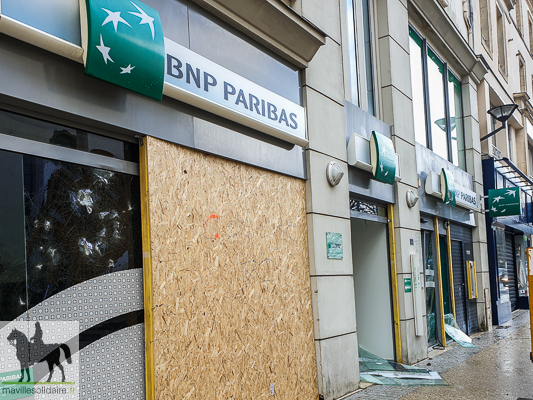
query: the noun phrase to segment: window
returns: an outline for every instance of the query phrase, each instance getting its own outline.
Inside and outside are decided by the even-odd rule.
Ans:
[[[506,41],[504,21],[504,17],[502,13],[497,6],[496,14],[497,18],[497,33],[498,55],[498,65],[500,73],[507,79],[507,73],[506,50]]]
[[[460,168],[465,169],[464,137],[461,82],[449,69],[447,65],[410,26],[410,56],[415,137],[416,141],[431,149],[437,154]]]
[[[371,0],[346,0],[347,12],[347,29],[348,41],[350,86],[351,102],[371,114],[376,116],[375,103],[374,78],[373,65],[372,35]]]
[[[533,147],[530,145],[528,145],[528,175],[531,177],[533,174]]]
[[[521,54],[519,53],[518,52],[519,66],[519,70],[520,88],[520,92],[526,92],[527,90],[526,77],[526,70],[525,61]]]
[[[465,151],[463,125],[462,95],[461,82],[450,72],[448,72],[448,89],[450,117],[450,123],[452,154],[452,160],[453,164],[458,166],[464,170]]]
[[[528,21],[529,39],[529,50],[530,54],[533,54],[533,22],[530,15],[528,13]]]
[[[522,15],[522,9],[521,0],[517,0],[516,3],[515,8],[516,18],[516,22],[518,30],[521,36],[523,36],[523,32]]]
[[[423,43],[421,38],[410,30],[410,59],[412,83],[412,90],[413,112],[414,120],[415,140],[420,143],[425,144],[427,140],[426,137],[425,114],[424,95],[424,83],[422,65],[422,53]]]
[[[508,129],[507,131],[508,147],[508,157],[512,162],[513,160],[513,138],[512,129]]]
[[[483,44],[489,52],[492,52],[492,44],[490,32],[490,15],[489,0],[480,0],[479,5],[480,3],[480,14],[481,32],[482,42]]]

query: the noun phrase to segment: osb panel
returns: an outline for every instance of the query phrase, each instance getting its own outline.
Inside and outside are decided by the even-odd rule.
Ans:
[[[156,399],[296,399],[309,400],[318,398],[308,263],[304,183],[299,180],[187,149],[148,137],[148,167],[153,276],[155,387]],[[274,397],[269,393],[274,383]]]

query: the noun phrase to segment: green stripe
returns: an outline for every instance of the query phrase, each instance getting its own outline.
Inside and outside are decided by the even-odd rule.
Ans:
[[[35,385],[74,385],[77,383],[73,382],[21,382],[15,381],[17,382],[2,381],[2,385]]]

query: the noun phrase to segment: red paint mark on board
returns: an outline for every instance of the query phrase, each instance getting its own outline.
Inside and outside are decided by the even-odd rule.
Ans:
[[[211,214],[208,219],[204,222],[204,233],[205,237],[210,238],[208,239],[213,239],[213,237],[208,236],[207,233],[207,224],[210,220],[215,219],[219,220],[219,216],[215,214]],[[219,239],[219,233],[217,232],[214,237],[215,239]]]

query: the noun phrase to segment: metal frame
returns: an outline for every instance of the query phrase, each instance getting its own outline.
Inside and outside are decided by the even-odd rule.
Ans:
[[[12,151],[13,152],[35,156],[82,165],[138,176],[139,174],[139,166],[137,163],[126,161],[73,149],[66,148],[58,146],[17,137],[0,133],[0,150]]]
[[[376,222],[381,223],[387,223],[390,221],[387,217],[369,214],[367,213],[356,211],[351,210],[350,212],[350,216],[351,218],[367,220]]]

